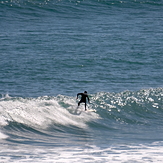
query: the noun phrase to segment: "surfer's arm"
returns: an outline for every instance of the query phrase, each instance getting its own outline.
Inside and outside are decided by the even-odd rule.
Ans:
[[[83,93],[78,93],[77,96],[76,100],[77,99],[79,98],[77,97]]]
[[[88,96],[87,97],[89,104],[90,102],[90,100]]]

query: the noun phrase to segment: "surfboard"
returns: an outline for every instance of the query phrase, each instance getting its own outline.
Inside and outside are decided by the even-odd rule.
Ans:
[[[96,110],[94,109],[88,109],[85,111],[92,112],[96,112]]]

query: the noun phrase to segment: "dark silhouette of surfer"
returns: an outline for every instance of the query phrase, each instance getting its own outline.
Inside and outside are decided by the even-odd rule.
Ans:
[[[88,102],[90,102],[87,92],[88,91],[84,91],[84,93],[79,93],[77,94],[77,98],[75,99],[78,99],[78,96],[81,95],[81,99],[78,103],[78,106],[80,106],[80,103],[85,103],[85,112],[87,110],[86,107],[86,97],[88,100]]]

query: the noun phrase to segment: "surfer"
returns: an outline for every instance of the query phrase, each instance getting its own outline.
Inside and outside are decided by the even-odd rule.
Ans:
[[[86,107],[86,97],[88,100],[88,102],[90,102],[87,92],[88,91],[84,91],[84,93],[79,93],[77,94],[77,98],[75,99],[78,99],[78,96],[81,95],[81,99],[78,103],[78,106],[80,106],[80,103],[85,103],[85,112],[87,110]]]

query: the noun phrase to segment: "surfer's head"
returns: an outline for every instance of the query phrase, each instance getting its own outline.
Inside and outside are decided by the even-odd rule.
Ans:
[[[87,93],[87,91],[84,91],[84,93]]]

